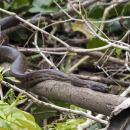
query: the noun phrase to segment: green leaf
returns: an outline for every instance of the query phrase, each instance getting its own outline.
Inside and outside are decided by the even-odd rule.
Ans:
[[[23,14],[26,14],[29,10],[30,9],[33,7],[32,5],[24,5],[18,8],[18,7],[14,8],[11,11],[16,12],[17,14],[22,14],[23,15]],[[23,34],[26,35],[26,34]],[[21,36],[21,35],[18,35]],[[21,34],[19,33],[19,34]],[[24,39],[26,39],[24,38]],[[20,37],[21,38],[21,37]]]
[[[29,119],[29,120],[34,122],[35,121],[34,117],[30,114],[24,111],[22,111],[22,112],[27,119]]]
[[[0,74],[0,79],[4,80],[2,79],[4,78],[2,74]]]
[[[58,115],[57,116],[57,111],[54,110],[54,109],[47,107],[43,106],[45,107],[41,106],[35,104],[35,106],[32,106],[30,112],[33,113],[38,113],[33,115],[35,118],[36,122],[41,122],[41,120],[46,119],[53,117],[57,117]],[[52,112],[47,112],[50,111]]]
[[[91,18],[98,19],[98,21],[101,17],[102,18],[104,11],[106,7],[107,6],[94,6],[96,7],[92,9],[94,10],[92,10],[88,13],[88,17]]]
[[[31,1],[27,0],[12,0],[11,3],[12,1],[11,5],[12,6],[8,5],[9,7],[7,8],[10,8],[10,11],[14,12],[21,15],[26,14],[27,14],[29,9],[33,7],[31,3],[30,5]],[[20,34],[20,33],[19,32],[19,34]]]
[[[32,13],[38,12],[47,13],[49,13],[54,12],[59,10],[57,7],[56,9],[56,5],[52,5],[53,1],[52,3],[52,0],[33,0],[33,4],[32,2],[33,7],[28,11]]]
[[[2,72],[4,69],[5,68],[0,66],[0,73],[2,73]]]
[[[8,69],[5,69],[2,71],[2,75],[5,73],[10,70],[10,68],[6,68]]]
[[[19,99],[21,100],[17,101],[17,105],[19,105],[25,103],[26,100],[27,102],[27,98],[23,99]]]
[[[120,48],[116,48],[116,53],[118,58],[121,53],[122,51]]]
[[[38,7],[45,6],[49,6],[52,2],[52,0],[33,0],[33,3],[31,3],[35,6],[40,6]]]
[[[110,16],[113,17],[111,16],[116,16],[116,17],[121,15],[121,13],[124,7],[123,5],[117,5],[116,7],[111,9],[109,13]]]
[[[3,100],[7,100],[9,104],[10,104],[15,101],[15,97],[16,97],[13,89],[11,87],[6,93]]]
[[[64,72],[66,72],[70,69],[71,65],[71,59],[70,57],[67,61],[66,66],[65,64]]]
[[[35,122],[35,121],[34,117],[30,114],[26,112],[20,110],[15,107],[13,107],[9,105],[8,104],[1,101],[0,104],[0,128],[1,126],[0,130],[4,128],[7,129],[18,130],[22,130],[26,129],[31,130],[41,130],[41,129]]]
[[[5,77],[3,78],[8,79],[14,82],[20,83],[22,81],[17,80],[15,77]]]
[[[103,41],[96,37],[95,37],[90,41],[89,42],[87,45],[87,49],[88,47],[89,49],[92,48],[97,48],[107,45],[107,43]]]
[[[21,5],[29,4],[29,0],[13,0],[13,3],[17,4],[18,6]]]
[[[71,23],[73,31],[77,31],[83,33],[86,37],[90,38],[94,37],[93,36],[90,29],[89,29],[88,25],[87,25],[84,23],[77,21],[79,22],[75,21],[77,22]],[[90,23],[89,25],[93,28],[93,27]]]
[[[53,6],[51,7],[43,7],[35,6],[29,10],[29,12],[34,13],[38,12],[45,13],[49,13],[54,12],[59,10],[54,6],[53,8]]]
[[[74,105],[70,105],[70,109],[73,109],[74,110],[86,112],[86,109],[84,109]]]
[[[0,118],[0,130],[6,130],[8,129],[8,124],[7,126],[6,121]],[[4,129],[4,128],[5,128],[6,129]]]
[[[100,123],[97,123],[93,125],[88,129],[90,130],[94,130],[98,128],[99,129],[103,128],[102,127]]]
[[[122,17],[123,16],[128,12],[130,12],[130,2],[128,2],[124,7],[121,13]]]
[[[0,111],[0,118],[5,119],[6,119],[5,113],[1,110]]]
[[[111,24],[111,26],[108,24],[105,25],[105,29],[103,30],[107,31],[110,30],[111,32],[115,32],[119,33],[117,34],[122,33],[122,29],[121,25],[119,21],[115,21],[115,22]]]
[[[81,124],[85,122],[85,120],[81,119],[69,119],[64,123],[59,123],[55,124],[58,126],[56,126],[56,130],[75,130],[77,128],[78,124]]]

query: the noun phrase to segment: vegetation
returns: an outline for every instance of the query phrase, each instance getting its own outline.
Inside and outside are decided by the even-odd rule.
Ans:
[[[8,35],[10,43],[11,44],[16,47],[23,47],[18,49],[19,51],[23,51],[26,55],[31,69],[57,68],[66,73],[73,73],[83,75],[86,80],[85,74],[90,73],[88,79],[94,80],[89,77],[98,77],[105,78],[109,77],[113,82],[113,84],[108,84],[111,89],[110,93],[115,94],[120,94],[124,88],[119,85],[116,80],[121,80],[125,87],[125,81],[129,82],[129,57],[130,59],[129,50],[129,45],[130,9],[130,1],[124,2],[117,2],[105,0],[103,1],[93,0],[87,1],[88,3],[92,2],[88,7],[85,0],[78,1],[78,2],[59,0],[2,0],[0,3],[1,9],[11,12],[10,13],[0,10],[1,18],[8,16],[13,12],[22,17],[26,21],[21,21],[21,25],[20,30],[17,25],[14,32],[10,31]],[[53,130],[71,130],[80,129],[80,125],[90,121],[89,118],[86,122],[86,117],[73,113],[67,113],[61,110],[57,110],[49,106],[43,106],[38,102],[34,102],[28,98],[28,95],[24,95],[22,90],[18,91],[11,89],[7,90],[4,86],[4,95],[0,102],[0,130],[26,130],[31,130],[35,129],[38,130],[42,129]],[[38,100],[54,104],[63,108],[69,108],[77,111],[86,112],[86,110],[84,109],[66,102],[54,101],[50,99],[43,98],[43,96],[32,95]],[[10,69],[5,69],[1,66],[0,71],[0,79],[12,83],[9,81],[19,82],[16,78],[3,75]],[[95,128],[102,128],[105,126],[99,122],[91,122],[81,129],[95,130]],[[29,24],[24,24],[28,19],[42,30],[31,28]],[[38,54],[34,53],[39,47],[44,51],[44,56],[38,52]],[[26,51],[26,48],[33,49],[30,53]],[[69,12],[67,8],[74,10],[73,13]],[[41,59],[45,56],[46,57],[45,62]],[[67,13],[60,14],[60,10]],[[87,111],[90,115],[92,114],[88,109]],[[95,112],[94,117],[99,116]],[[89,51],[96,52],[94,53],[89,53]],[[47,33],[42,32],[43,29]],[[85,57],[86,54],[90,56]],[[114,87],[115,83],[117,87]],[[111,79],[115,79],[115,81]]]

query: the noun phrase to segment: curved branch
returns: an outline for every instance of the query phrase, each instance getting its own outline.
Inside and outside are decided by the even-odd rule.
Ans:
[[[44,96],[51,99],[58,101],[61,101],[70,103],[86,109],[92,110],[92,111],[100,113],[107,115],[110,115],[111,111],[118,105],[123,101],[127,98],[126,97],[122,97],[117,95],[108,94],[95,91],[92,90],[87,88],[82,88],[71,85],[71,84],[59,81],[49,80],[47,80],[40,83],[29,89],[29,91],[30,91],[38,95]]]

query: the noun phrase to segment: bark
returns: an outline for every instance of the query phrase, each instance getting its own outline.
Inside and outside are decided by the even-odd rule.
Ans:
[[[38,95],[44,96],[51,99],[55,100],[60,101],[71,103],[80,107],[91,110],[92,111],[100,113],[107,115],[110,115],[111,111],[118,105],[127,98],[123,97],[121,97],[121,96],[104,93],[99,92],[91,90],[92,89],[78,87],[74,86],[69,83],[58,81],[51,80],[47,80],[40,83],[29,89],[29,91],[30,91]]]

